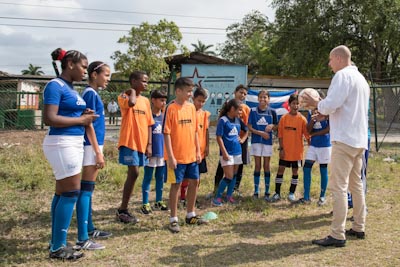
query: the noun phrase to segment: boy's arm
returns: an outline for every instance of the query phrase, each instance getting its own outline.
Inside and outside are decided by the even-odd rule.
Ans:
[[[105,163],[103,154],[100,149],[96,136],[95,131],[93,127],[93,124],[89,124],[91,125],[85,126],[85,128],[86,134],[95,153],[96,157],[96,168],[101,169],[105,166]]]
[[[128,103],[129,107],[131,107],[135,106],[137,99],[136,95],[136,91],[132,88],[127,90],[126,89],[125,94],[129,96]]]
[[[283,138],[280,137],[279,140],[279,149],[278,147],[279,153],[279,157],[280,159],[284,159],[285,154],[283,144]]]
[[[206,141],[206,145],[204,154],[206,158],[209,154],[209,130],[207,127],[206,132],[206,137],[205,135]]]
[[[195,134],[195,138],[196,154],[196,160],[198,164],[201,162],[201,155],[199,142],[198,133],[197,131]]]
[[[218,144],[224,160],[229,160],[229,156],[225,147],[221,136],[217,136],[216,139]]]
[[[172,169],[176,169],[177,165],[177,163],[172,150],[171,139],[170,134],[164,134],[164,139],[167,152],[168,158],[167,163],[168,167]]]
[[[149,126],[148,129],[148,141],[146,149],[146,155],[149,159],[152,155],[152,126]]]

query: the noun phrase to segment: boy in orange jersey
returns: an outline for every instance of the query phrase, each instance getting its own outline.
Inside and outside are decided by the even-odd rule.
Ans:
[[[169,196],[170,216],[170,222],[168,228],[172,233],[176,233],[180,231],[177,214],[177,209],[180,185],[184,179],[188,179],[189,183],[187,193],[187,206],[186,204],[187,214],[185,220],[187,224],[196,225],[204,224],[208,222],[195,214],[195,204],[199,180],[199,174],[198,165],[201,161],[200,149],[198,137],[198,125],[196,117],[196,109],[194,105],[188,101],[192,95],[194,85],[192,79],[180,77],[175,81],[175,91],[176,99],[167,106],[164,119],[164,136],[167,155],[167,163],[168,173],[166,182],[171,184]]]
[[[122,93],[118,97],[118,103],[120,107],[122,119],[118,146],[119,150],[119,163],[128,166],[127,177],[124,186],[122,198],[122,202],[116,214],[118,220],[125,223],[137,223],[138,219],[133,215],[128,212],[128,204],[137,178],[139,174],[139,166],[145,166],[146,157],[151,157],[152,147],[152,126],[154,122],[150,105],[149,99],[140,94],[147,89],[148,77],[146,73],[141,71],[134,71],[129,78],[131,88]]]
[[[199,165],[199,174],[203,173],[207,173],[207,165],[205,157],[207,157],[209,152],[209,122],[210,112],[202,109],[205,103],[208,96],[207,91],[199,86],[194,92],[193,97],[193,103],[196,109],[197,119],[199,127],[198,132],[198,136],[200,147],[201,158],[201,162]],[[181,202],[186,203],[186,194],[187,188],[189,184],[189,180],[185,179],[182,183],[181,186],[181,194],[180,198]],[[199,207],[197,203],[197,209]]]
[[[292,176],[289,197],[288,195],[288,200],[293,203],[295,200],[295,192],[298,181],[298,169],[301,165],[301,162],[303,158],[304,142],[303,138],[309,139],[309,135],[307,129],[307,119],[302,114],[298,112],[299,106],[298,95],[292,94],[289,98],[289,103],[290,111],[281,117],[278,127],[279,149],[279,166],[275,182],[275,193],[269,201],[276,202],[281,199],[280,191],[283,180],[283,175],[286,167],[292,168]]]

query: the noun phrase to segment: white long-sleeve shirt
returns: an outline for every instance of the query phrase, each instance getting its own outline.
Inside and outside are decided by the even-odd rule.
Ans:
[[[328,90],[327,97],[319,102],[318,107],[318,111],[325,115],[329,115],[330,127],[330,133],[331,141],[336,141],[341,142],[355,148],[363,148],[368,149],[368,106],[370,93],[370,89],[366,80],[355,66],[348,66],[336,72],[332,80]]]

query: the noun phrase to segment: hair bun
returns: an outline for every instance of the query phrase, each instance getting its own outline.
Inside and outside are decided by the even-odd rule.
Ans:
[[[58,48],[52,52],[51,55],[51,56],[53,60],[57,60],[61,61],[64,57],[66,53],[66,51],[61,48]]]

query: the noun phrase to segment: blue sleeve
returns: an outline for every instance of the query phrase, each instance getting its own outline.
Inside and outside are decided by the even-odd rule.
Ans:
[[[49,82],[46,86],[44,90],[43,96],[44,100],[44,104],[55,105],[59,106],[60,104],[63,91],[62,86],[61,88],[57,82]]]
[[[86,104],[86,108],[89,108],[95,111],[95,114],[97,114],[96,107],[96,103],[97,95],[92,91],[88,91],[81,97],[85,100]]]
[[[219,118],[216,130],[216,135],[219,136],[223,136],[224,130],[223,132],[224,128],[224,122],[221,118],[220,120]]]

